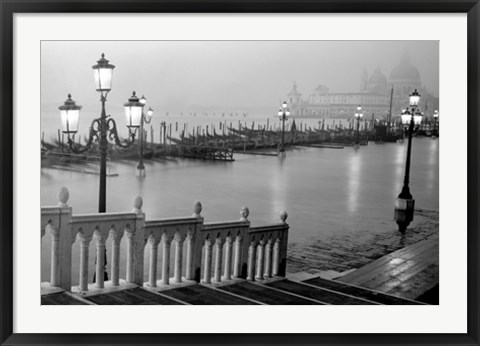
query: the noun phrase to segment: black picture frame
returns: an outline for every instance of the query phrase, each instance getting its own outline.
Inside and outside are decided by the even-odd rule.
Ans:
[[[162,345],[187,344],[197,345],[206,344],[236,344],[247,345],[290,344],[294,345],[317,344],[354,345],[358,344],[451,345],[479,345],[479,239],[478,235],[479,225],[478,201],[479,193],[479,114],[480,82],[479,61],[480,4],[478,0],[432,0],[412,1],[378,0],[357,1],[351,0],[261,0],[257,1],[249,0],[218,1],[214,0],[185,1],[181,0],[102,1],[88,0],[65,1],[49,0],[28,1],[0,0],[1,12],[1,91],[0,95],[1,105],[0,128],[1,147],[0,156],[1,168],[0,211],[1,215],[0,252],[1,289],[0,296],[0,339],[3,345],[50,344],[101,345],[114,344],[129,345],[158,344]],[[468,283],[468,331],[464,334],[19,334],[13,333],[13,241],[13,203],[14,198],[13,189],[15,174],[13,170],[13,64],[13,16],[17,13],[174,13],[319,13],[466,13],[468,22],[468,154]]]

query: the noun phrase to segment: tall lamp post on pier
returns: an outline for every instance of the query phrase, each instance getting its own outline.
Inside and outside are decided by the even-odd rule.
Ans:
[[[285,121],[288,120],[289,115],[290,117],[290,112],[288,108],[286,107],[288,106],[286,102],[285,101],[282,103],[282,107],[278,110],[278,116],[280,120],[282,123],[282,130],[281,141],[280,154],[283,158],[285,155],[284,141],[285,129]]]
[[[395,202],[394,218],[399,227],[399,231],[404,232],[413,219],[414,213],[414,204],[415,202],[409,188],[410,167],[411,159],[412,135],[415,125],[419,125],[422,120],[422,113],[417,110],[420,99],[420,94],[415,89],[409,97],[410,104],[410,108],[403,111],[401,116],[403,125],[408,127],[408,142],[404,181],[402,190]]]
[[[432,137],[438,137],[437,122],[439,117],[439,113],[438,110],[435,110],[433,115],[434,121],[434,127],[432,133]]]
[[[150,106],[145,115],[143,111],[145,105],[146,105],[147,100],[143,95],[139,100],[134,91],[131,97],[128,102],[124,104],[126,112],[130,112],[130,108],[133,104],[134,108],[140,102],[142,111],[140,123],[139,146],[139,162],[136,171],[136,175],[140,177],[145,177],[145,167],[143,161],[144,137],[144,123],[150,124],[152,119],[153,114],[153,110]],[[126,113],[127,119],[129,115]]]
[[[63,131],[68,137],[68,143],[71,150],[75,153],[82,153],[87,151],[91,148],[94,141],[98,142],[100,155],[100,174],[98,211],[103,214],[106,210],[106,168],[108,145],[109,140],[115,142],[118,146],[126,148],[134,144],[136,131],[139,128],[143,105],[139,102],[130,106],[128,110],[125,111],[127,124],[129,131],[129,140],[121,141],[118,135],[116,122],[110,116],[106,114],[105,105],[108,93],[111,89],[112,77],[114,67],[102,54],[101,59],[93,66],[96,89],[100,94],[101,98],[101,112],[100,117],[93,120],[90,126],[89,137],[85,146],[75,144],[75,135],[78,131],[78,127],[80,111],[82,107],[76,104],[72,99],[70,94],[62,106],[59,107]]]
[[[359,127],[362,116],[363,118],[363,114],[361,111],[362,107],[359,105],[358,105],[355,112],[354,116],[357,121],[356,132],[356,138],[354,148],[357,149],[359,148],[360,144],[359,131]]]

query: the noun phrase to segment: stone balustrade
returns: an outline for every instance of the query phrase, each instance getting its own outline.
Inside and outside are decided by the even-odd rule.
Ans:
[[[142,207],[143,202],[139,196],[135,198],[133,212],[72,215],[72,208],[68,205],[69,191],[63,187],[58,194],[59,202],[57,206],[41,208],[41,237],[48,231],[52,234],[50,287],[58,287],[68,291],[72,291],[72,247],[77,239],[80,252],[78,287],[73,290],[83,292],[89,291],[88,278],[93,272],[89,265],[89,247],[92,240],[96,244],[95,279],[94,288],[101,290],[105,288],[104,275],[106,242],[110,241],[112,245],[110,265],[111,279],[108,286],[121,286],[120,271],[121,262],[126,264],[125,282],[153,288],[160,286],[175,285],[187,282],[201,282],[205,284],[214,284],[236,280],[262,280],[278,276],[285,276],[288,233],[287,215],[284,211],[280,216],[281,223],[259,227],[250,227],[248,208],[244,207],[240,210],[240,219],[236,221],[205,223],[201,215],[202,205],[198,201],[194,203],[193,215],[188,217],[153,220],[146,220]],[[157,278],[159,260],[158,255],[159,247],[162,251],[161,262],[161,278]],[[121,253],[120,241],[126,236],[126,254]],[[148,251],[148,263],[144,263],[144,251]],[[144,270],[148,273],[148,281],[144,283]]]

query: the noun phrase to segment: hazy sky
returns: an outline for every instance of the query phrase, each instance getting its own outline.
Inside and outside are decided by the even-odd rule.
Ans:
[[[291,89],[293,81],[297,82],[299,91],[305,96],[310,95],[318,84],[325,84],[333,92],[355,92],[359,90],[361,73],[365,67],[370,74],[378,66],[387,77],[391,70],[397,65],[404,54],[408,53],[412,62],[420,71],[422,82],[432,94],[438,95],[439,71],[438,41],[433,41],[43,41],[41,48],[41,90],[44,109],[53,110],[65,100],[69,92],[80,105],[98,105],[99,96],[94,87],[92,67],[102,54],[115,66],[112,91],[109,95],[109,104],[122,105],[135,89],[139,95],[145,95],[154,109],[166,110],[180,106],[184,107],[207,106],[221,107],[270,106],[276,107]]]

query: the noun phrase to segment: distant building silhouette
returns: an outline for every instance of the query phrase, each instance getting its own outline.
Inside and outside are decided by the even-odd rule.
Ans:
[[[358,92],[342,93],[331,93],[326,85],[318,85],[308,97],[302,99],[302,94],[298,92],[297,82],[293,83],[292,89],[287,95],[289,106],[292,116],[328,118],[348,118],[352,117],[358,104],[362,106],[362,110],[367,117],[373,114],[378,118],[386,118],[389,111],[391,90],[393,86],[392,116],[400,115],[402,109],[408,106],[408,96],[416,88],[422,96],[420,108],[427,116],[431,116],[438,107],[439,102],[438,98],[429,93],[422,84],[419,70],[411,62],[409,56],[406,52],[397,66],[393,68],[387,78],[378,66],[370,76],[366,68],[362,72],[360,80],[360,87]]]

